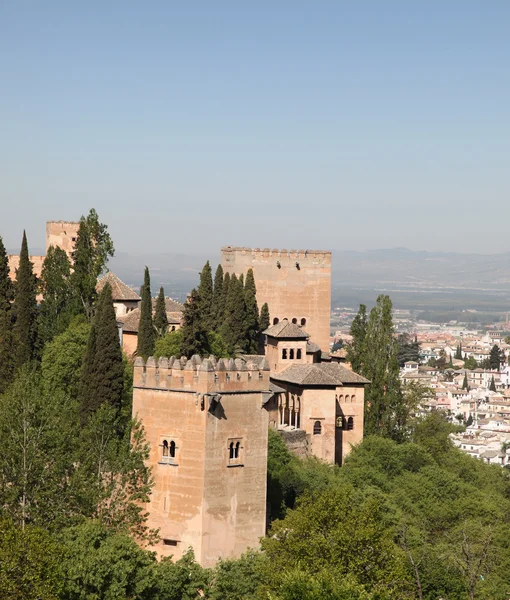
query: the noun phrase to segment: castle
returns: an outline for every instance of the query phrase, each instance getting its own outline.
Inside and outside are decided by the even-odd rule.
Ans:
[[[67,254],[70,257],[75,245],[79,226],[79,222],[55,221],[48,221],[46,224],[46,253],[50,246],[61,247]],[[36,277],[40,277],[42,272],[42,268],[45,256],[30,256],[30,259],[33,264],[33,271]],[[11,279],[14,280],[16,271],[19,265],[19,255],[9,255],[8,257]]]
[[[233,360],[194,357],[188,361],[184,358],[136,359],[133,392],[133,414],[143,423],[150,448],[149,463],[153,469],[155,485],[147,509],[149,526],[160,529],[161,541],[156,549],[159,555],[179,558],[190,545],[203,566],[214,565],[219,558],[238,557],[250,547],[256,548],[266,529],[267,436],[269,427],[279,431],[293,451],[304,456],[315,456],[332,464],[342,464],[352,445],[359,443],[363,438],[364,389],[368,381],[334,360],[328,353],[331,285],[331,253],[323,251],[254,250],[227,246],[221,250],[224,272],[242,274],[253,268],[259,306],[268,302],[272,325],[265,331],[266,341],[265,355],[243,355]]]

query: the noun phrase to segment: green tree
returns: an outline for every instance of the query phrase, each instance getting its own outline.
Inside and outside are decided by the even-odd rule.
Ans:
[[[65,587],[63,597],[67,600],[114,600],[132,598],[149,600],[155,597],[157,586],[155,575],[156,564],[155,555],[142,549],[127,535],[111,532],[99,522],[88,522],[64,531],[62,549],[64,553],[62,568],[65,576]]]
[[[163,337],[167,333],[168,329],[168,317],[167,319],[164,291],[163,287],[160,288],[156,303],[154,321],[154,326],[157,332],[159,338]]]
[[[265,350],[265,337],[263,333],[270,325],[270,315],[268,305],[267,303],[264,303],[261,308],[259,320],[260,328],[259,343],[258,350],[259,354],[264,354]]]
[[[107,283],[102,289],[98,299],[96,314],[90,332],[83,364],[80,391],[81,414],[83,423],[104,403],[111,405],[119,414],[121,410],[124,388],[124,368],[115,314],[113,306],[111,286]]]
[[[382,592],[391,587],[393,591],[390,597],[401,598],[409,585],[404,555],[388,534],[383,502],[376,494],[364,496],[355,492],[351,486],[343,485],[303,499],[296,509],[288,512],[284,520],[273,523],[269,537],[262,540],[262,547],[268,558],[269,570],[268,576],[270,585],[278,586],[283,572],[290,570],[300,570],[311,576],[329,570],[339,578],[350,577],[352,583],[367,586],[370,590]]]
[[[208,345],[207,332],[204,328],[203,321],[200,310],[201,305],[200,298],[197,290],[193,289],[184,307],[183,314],[183,324],[181,329],[182,333],[182,342],[181,351],[183,355],[189,358],[195,354],[203,355],[209,351]]]
[[[89,321],[93,318],[93,308],[96,298],[96,286],[98,278],[105,269],[109,258],[114,256],[114,246],[105,224],[100,223],[97,212],[92,208],[87,217],[81,216],[75,248],[72,254],[73,264],[73,272],[71,278],[71,283],[75,300],[74,310],[78,313],[83,313]]]
[[[202,321],[202,329],[206,331],[211,331],[214,327],[213,300],[213,284],[211,267],[209,261],[207,261],[200,274],[200,280],[198,288],[199,309],[200,317]]]
[[[354,372],[361,373],[363,369],[365,349],[365,340],[367,333],[367,324],[368,326],[366,307],[364,304],[360,304],[359,310],[351,325],[350,332],[353,340],[347,344],[347,352],[346,357],[347,361],[351,363],[351,366]]]
[[[225,314],[223,323],[220,329],[220,333],[226,345],[228,353],[232,356],[245,351],[246,345],[245,325],[246,319],[246,309],[244,297],[244,288],[234,273],[230,279],[225,309]]]
[[[464,375],[463,383],[462,385],[462,389],[469,390],[469,386],[467,376],[467,372],[465,372]]]
[[[489,388],[489,390],[495,392],[497,391],[496,388],[494,376],[493,374],[491,380]]]
[[[264,580],[263,576],[264,572],[268,568],[267,559],[263,553],[257,552],[250,550],[239,558],[235,560],[228,559],[219,561],[214,570],[214,577],[208,597],[212,600],[223,600],[227,598],[230,600],[257,600],[261,598],[260,594]]]
[[[495,370],[499,371],[501,365],[505,359],[504,354],[497,345],[494,345],[490,352],[489,363],[489,367],[491,370]]]
[[[221,325],[224,312],[224,297],[223,292],[224,272],[221,264],[219,264],[216,270],[214,280],[213,298],[212,303],[213,325],[215,331],[217,331]]]
[[[260,327],[258,306],[256,296],[256,288],[253,271],[250,267],[247,273],[244,289],[245,315],[245,331],[244,335],[245,341],[245,349],[246,353],[251,354],[257,353],[259,345],[259,340],[261,331]]]
[[[0,597],[4,600],[59,600],[63,586],[63,574],[61,570],[61,562],[62,552],[60,546],[54,538],[43,529],[29,526],[22,530],[4,518],[0,523]]]
[[[37,338],[37,287],[36,278],[33,272],[33,265],[29,257],[27,239],[24,231],[23,236],[19,263],[19,267],[16,272],[15,294],[13,308],[15,316],[15,322],[13,332],[13,338],[15,361],[15,366],[19,367],[35,358]]]
[[[41,376],[44,389],[48,394],[61,393],[75,400],[79,393],[82,366],[91,328],[83,315],[75,316],[64,332],[45,345],[41,363]]]
[[[64,250],[58,247],[50,246],[44,261],[39,286],[39,290],[43,297],[40,304],[39,319],[39,343],[41,347],[66,329],[71,319],[71,306],[72,294],[70,281],[71,275],[71,264]]]
[[[413,340],[408,333],[404,333],[398,336],[398,342],[399,346],[398,351],[398,356],[399,366],[403,367],[406,362],[411,361],[420,362],[420,355],[419,353],[420,347],[418,342]]]
[[[145,267],[144,282],[141,291],[140,319],[139,323],[137,345],[137,355],[143,357],[145,361],[150,356],[154,355],[155,341],[155,330],[152,317],[152,298],[150,284],[150,276],[148,267]]]
[[[14,370],[13,343],[12,302],[14,295],[14,287],[9,275],[9,267],[8,258],[1,236],[0,239],[0,394],[4,391],[13,378]]]
[[[462,346],[460,343],[456,348],[455,359],[462,360],[463,356],[462,351]]]
[[[168,333],[163,337],[156,341],[154,353],[155,358],[175,356],[179,358],[182,354],[183,334],[182,328]]]
[[[222,292],[223,298],[222,303],[223,309],[221,312],[221,316],[219,317],[218,328],[221,329],[226,312],[226,305],[230,284],[231,276],[229,272],[225,273]]]
[[[178,561],[174,562],[168,558],[162,559],[158,565],[156,575],[158,583],[157,596],[158,600],[196,600],[197,598],[208,597],[211,575],[210,571],[201,567],[195,560],[193,551],[190,548]]]
[[[400,384],[398,356],[398,343],[394,337],[394,331],[391,312],[392,304],[389,296],[380,295],[370,313],[363,342],[361,374],[371,381],[365,392],[365,433],[377,433],[394,437],[400,441],[405,435],[400,425],[398,416],[402,409],[403,397]],[[353,341],[356,353],[356,345],[354,336]]]

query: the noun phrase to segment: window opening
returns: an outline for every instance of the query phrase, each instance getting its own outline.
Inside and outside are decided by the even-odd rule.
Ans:
[[[301,359],[302,355],[302,353],[301,349],[297,349],[296,356],[297,359]]]
[[[306,318],[302,318],[301,321],[301,326],[307,325],[306,324]]]
[[[284,349],[282,351],[282,359],[285,360],[287,359],[287,351],[288,350]]]
[[[354,424],[353,417],[349,417],[347,421],[347,430],[353,430]]]
[[[169,447],[168,442],[169,441],[165,440],[163,442],[163,454],[162,452],[163,457],[168,457],[169,455]]]
[[[289,359],[294,359],[294,349],[290,349],[289,354]]]
[[[316,435],[320,435],[322,430],[322,426],[320,421],[316,421],[314,424],[313,430],[313,434]]]

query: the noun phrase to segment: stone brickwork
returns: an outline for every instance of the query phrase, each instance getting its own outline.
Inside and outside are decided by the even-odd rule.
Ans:
[[[141,358],[136,359],[134,370],[133,415],[142,420],[150,448],[149,464],[152,468],[155,482],[149,506],[149,526],[159,528],[162,540],[156,550],[160,556],[173,555],[177,560],[190,545],[202,566],[212,566],[219,558],[238,557],[249,548],[258,547],[260,537],[265,534],[266,518],[266,488],[268,413],[263,406],[269,397],[269,370],[266,360],[259,366],[251,361],[205,359],[195,356],[190,360],[173,358],[149,359],[145,365]]]
[[[46,253],[50,246],[60,247],[66,252],[69,257],[74,249],[79,226],[79,222],[51,221],[46,222]],[[16,276],[16,270],[19,265],[19,255],[8,255],[9,270],[10,279],[14,280]],[[39,278],[42,272],[42,265],[46,256],[30,256],[33,266],[33,273]]]
[[[331,298],[331,252],[318,250],[285,250],[253,249],[227,246],[222,248],[222,266],[225,272],[238,275],[242,273],[246,276],[247,271],[252,267],[257,289],[257,299],[259,308],[267,302],[272,323],[286,319],[303,327],[310,335],[310,340],[318,344],[324,352],[329,352]]]

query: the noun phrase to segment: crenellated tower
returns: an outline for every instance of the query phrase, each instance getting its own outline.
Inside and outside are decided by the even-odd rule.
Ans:
[[[245,275],[250,268],[253,270],[257,291],[257,298],[259,309],[263,303],[268,303],[272,326],[286,319],[290,322],[304,328],[310,335],[310,339],[325,352],[329,352],[331,300],[331,252],[322,250],[306,250],[264,249],[226,246],[222,248],[222,266],[225,272]]]
[[[238,557],[250,547],[257,547],[266,527],[266,487],[268,416],[265,405],[271,396],[268,361],[227,360],[195,356],[190,360],[180,358],[136,359],[134,370],[133,414],[142,421],[150,448],[150,459],[155,483],[147,510],[149,514],[149,526],[160,529],[161,541],[157,551],[161,556],[172,555],[177,559],[191,546],[198,561],[204,566],[214,565],[219,558]]]

